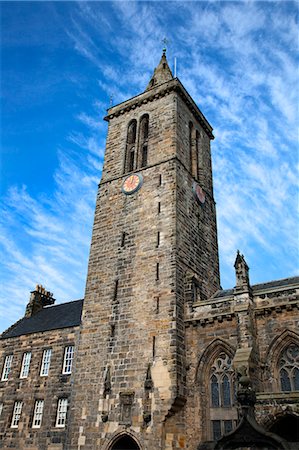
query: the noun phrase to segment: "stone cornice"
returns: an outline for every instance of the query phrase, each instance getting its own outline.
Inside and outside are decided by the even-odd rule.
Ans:
[[[108,115],[104,117],[104,120],[109,121],[131,110],[144,105],[157,99],[165,96],[172,92],[177,92],[197,119],[210,138],[210,139],[214,139],[212,131],[213,129],[196,104],[181,83],[177,77],[173,79],[155,87],[119,104],[112,107],[107,110]]]
[[[194,325],[199,325],[203,326],[217,322],[222,322],[225,320],[230,320],[238,314],[233,298],[229,301],[223,302],[217,301],[216,305],[211,302],[210,301],[210,305],[214,306],[214,311],[211,310],[207,311],[197,311],[198,315],[185,319],[186,326]],[[270,314],[274,313],[281,313],[286,310],[286,311],[290,311],[294,309],[299,309],[299,301],[292,301],[287,303],[274,304],[261,307],[252,307],[252,311],[256,317],[272,315]],[[201,305],[197,302],[194,306],[198,308],[207,306],[209,302],[203,301]],[[222,311],[216,308],[220,305],[224,303],[224,307]]]

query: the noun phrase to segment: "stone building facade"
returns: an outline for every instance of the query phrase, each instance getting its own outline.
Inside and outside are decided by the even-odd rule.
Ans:
[[[231,290],[221,290],[220,283],[215,205],[213,190],[210,142],[213,138],[211,126],[178,79],[172,76],[164,53],[144,93],[109,109],[106,119],[109,123],[104,166],[98,193],[84,302],[78,301],[55,306],[52,296],[39,287],[33,292],[24,317],[1,335],[0,428],[0,447],[36,450],[160,450],[210,448],[210,444],[234,429],[240,420],[240,412],[235,397],[239,377],[245,374],[257,394],[256,417],[266,430],[274,432],[283,439],[288,448],[297,448],[299,415],[298,401],[299,393],[298,277],[251,286],[248,267],[243,255],[238,252],[235,263],[237,285]],[[48,374],[43,376],[45,352],[51,350]]]

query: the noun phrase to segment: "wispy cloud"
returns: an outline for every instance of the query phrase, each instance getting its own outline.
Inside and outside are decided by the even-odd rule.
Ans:
[[[4,286],[0,303],[0,317],[7,314],[7,298],[10,302],[10,323],[22,315],[30,289],[38,282],[44,283],[60,301],[83,296],[95,197],[104,155],[106,126],[101,120],[112,94],[114,104],[142,92],[160,58],[163,37],[170,40],[167,52],[170,66],[174,55],[178,57],[178,75],[214,128],[213,158],[215,193],[217,204],[222,281],[225,288],[234,285],[233,263],[236,249],[240,248],[248,260],[254,282],[291,275],[298,269],[297,237],[298,189],[298,96],[297,73],[298,34],[294,4],[290,2],[117,2],[80,2],[72,5],[70,16],[60,18],[68,44],[84,69],[84,74],[68,72],[67,77],[73,80],[81,97],[88,97],[80,111],[74,114],[74,126],[65,132],[65,139],[57,149],[58,165],[53,176],[53,186],[49,193],[42,189],[38,196],[29,187],[12,186],[4,199],[1,223]],[[93,90],[86,93],[85,70],[93,80]]]

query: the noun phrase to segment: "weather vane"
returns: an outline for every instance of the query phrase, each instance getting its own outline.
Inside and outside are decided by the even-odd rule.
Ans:
[[[111,94],[109,98],[109,107],[110,109],[113,105],[113,94]]]
[[[166,47],[168,43],[169,45],[169,42],[166,38],[165,36],[164,39],[163,38],[162,42],[164,45],[163,52],[165,55],[166,51]]]

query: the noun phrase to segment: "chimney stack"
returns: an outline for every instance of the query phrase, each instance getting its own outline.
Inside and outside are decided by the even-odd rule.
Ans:
[[[31,291],[30,299],[29,302],[26,307],[25,317],[29,318],[30,317],[34,315],[46,306],[51,305],[55,303],[55,299],[53,297],[53,293],[50,292],[45,290],[45,288],[41,285],[36,285],[35,291]]]

